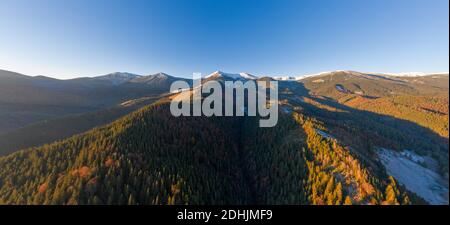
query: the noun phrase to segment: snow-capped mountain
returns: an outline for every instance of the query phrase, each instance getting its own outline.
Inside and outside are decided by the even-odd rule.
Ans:
[[[241,73],[235,74],[231,73],[227,73],[220,71],[216,71],[211,74],[205,77],[205,78],[209,79],[210,78],[218,78],[223,77],[221,78],[226,78],[234,80],[254,80],[259,78],[255,76],[248,73]]]
[[[447,75],[450,73],[448,72],[439,72],[433,73],[415,72],[403,72],[399,73],[372,73],[370,74],[381,75],[387,76],[404,77],[418,77],[434,75]]]
[[[173,81],[180,80],[184,80],[186,79],[174,77],[162,72],[160,72],[158,73],[146,76],[143,76],[137,77],[129,81],[131,83],[139,84],[156,85],[170,85]]]
[[[258,77],[248,73],[239,73],[240,76],[246,79],[253,79],[251,80],[255,79],[258,79]]]
[[[141,75],[134,74],[125,72],[114,72],[116,73],[112,73],[101,76],[94,77],[94,79],[105,81],[108,81],[114,84],[115,85],[121,84],[136,78],[141,77]]]
[[[300,75],[295,77],[295,80],[301,80],[306,78],[318,76],[329,75],[334,73],[343,72],[354,75],[373,75],[384,76],[405,77],[418,77],[434,75],[447,75],[450,73],[448,72],[429,73],[419,72],[411,72],[393,73],[389,73],[369,72],[361,72],[346,70],[336,70],[334,71],[328,71],[312,74]]]
[[[334,71],[326,71],[313,74],[309,74],[301,75],[295,77],[295,80],[300,80],[311,77],[327,75],[338,72],[347,72],[356,73],[353,71],[340,70],[336,70]]]
[[[296,79],[296,77],[288,76],[276,76],[272,77],[274,80],[285,81],[295,81]]]

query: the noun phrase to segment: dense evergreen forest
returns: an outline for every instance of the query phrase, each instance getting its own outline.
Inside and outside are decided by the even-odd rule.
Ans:
[[[435,171],[448,182],[448,87],[442,86],[433,78],[429,87],[406,84],[400,80],[389,81],[373,76],[340,72],[299,82],[279,82],[279,123],[273,128],[259,128],[259,117],[173,117],[169,110],[170,97],[161,99],[119,119],[112,123],[60,141],[19,151],[0,158],[0,204],[159,204],[163,205],[180,204],[204,205],[209,204],[304,204],[327,205],[373,204],[428,204],[425,200],[407,189],[387,171],[378,154],[380,148],[389,148],[391,152],[401,153],[407,149],[430,160],[431,164],[420,164],[421,168]],[[399,95],[386,94],[395,89]],[[216,77],[222,83],[225,77]],[[267,81],[272,78],[260,78]]]
[[[372,173],[344,147],[335,141],[324,138],[316,132],[322,127],[319,121],[296,112],[281,115],[277,126],[273,128],[259,128],[257,117],[171,117],[167,102],[161,101],[137,111],[107,126],[55,143],[14,153],[0,159],[0,204],[224,204],[400,204],[423,203],[422,200],[407,192],[392,177]]]

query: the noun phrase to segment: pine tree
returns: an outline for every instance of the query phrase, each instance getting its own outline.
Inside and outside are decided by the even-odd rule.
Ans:
[[[344,205],[352,205],[353,204],[352,201],[349,196],[346,196],[344,203]]]
[[[342,186],[341,182],[338,182],[338,184],[336,186],[334,194],[335,198],[336,199],[335,204],[338,205],[342,204]]]

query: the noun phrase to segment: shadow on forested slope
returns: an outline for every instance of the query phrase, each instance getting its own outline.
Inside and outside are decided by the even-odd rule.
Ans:
[[[14,152],[23,149],[40,146],[70,137],[90,130],[96,127],[103,126],[112,122],[138,109],[154,102],[163,96],[156,96],[146,97],[130,100],[116,106],[87,113],[83,113],[41,121],[4,134],[0,134],[0,157]]]
[[[290,102],[301,106],[303,113],[315,117],[323,122],[325,127],[335,136],[345,143],[359,148],[367,150],[367,152],[358,152],[372,159],[374,156],[373,146],[389,148],[397,150],[412,150],[421,155],[430,156],[439,162],[439,172],[448,178],[449,142],[448,138],[443,137],[428,128],[419,125],[414,122],[372,112],[356,109],[339,103],[330,97],[310,95],[310,90],[305,87],[303,83],[295,82],[280,82],[280,92],[282,93],[286,88],[290,90],[292,94],[280,94],[280,99],[287,98]],[[305,102],[301,97],[309,99],[309,102]]]

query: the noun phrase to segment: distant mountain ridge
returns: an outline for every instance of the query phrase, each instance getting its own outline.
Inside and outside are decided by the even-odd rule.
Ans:
[[[114,84],[116,85],[119,84],[132,80],[136,78],[141,77],[140,75],[132,74],[133,73],[120,72],[117,72],[113,73],[101,76],[94,77],[94,79],[109,81]]]
[[[94,77],[84,77],[66,80],[61,80],[44,76],[29,76],[18,73],[2,70],[0,70],[0,133],[7,132],[20,128],[35,122],[69,115],[95,111],[115,106],[115,105],[128,100],[133,99],[161,94],[169,91],[171,83],[176,80],[189,80],[174,77],[161,73],[153,75],[145,76],[129,73],[120,72]]]
[[[205,77],[206,79],[219,78],[226,78],[234,80],[253,80],[258,79],[258,77],[247,73],[242,72],[237,74],[231,73],[227,73],[220,71],[216,71],[211,74]]]
[[[265,75],[258,76],[246,72],[234,73],[220,71],[218,70],[204,77],[203,79],[224,77],[235,80],[255,80],[264,77],[270,77],[276,80],[301,80],[310,77],[314,77],[339,73],[344,73],[366,75],[374,75],[392,77],[419,77],[437,75],[449,75],[449,72],[437,72],[433,73],[417,72],[403,72],[397,73],[375,72],[363,72],[348,70],[342,70],[326,71],[317,73],[298,75],[290,75],[276,76]],[[34,79],[60,81],[75,81],[79,80],[86,81],[92,80],[101,81],[107,81],[115,85],[130,82],[135,83],[144,82],[148,83],[148,81],[155,79],[185,79],[187,80],[191,78],[184,78],[170,75],[163,72],[147,75],[142,75],[126,72],[115,72],[103,75],[88,77],[81,77],[64,80],[61,80],[43,75],[35,76],[29,76],[15,72],[0,69],[0,79],[12,78],[17,79],[20,77],[23,79]]]
[[[46,114],[58,111],[45,104],[54,104],[64,110],[86,106],[97,107],[115,103],[115,107],[97,111],[83,110],[78,115],[63,117],[52,115],[54,119],[38,118],[40,122],[0,135],[0,148],[8,155],[0,158],[0,204],[317,204],[422,204],[426,202],[439,204],[448,202],[448,76],[437,75],[414,77],[398,77],[351,71],[334,71],[309,76],[298,81],[290,78],[279,81],[279,123],[272,129],[260,129],[255,117],[172,117],[169,111],[169,104],[172,94],[164,95],[174,80],[190,80],[159,73],[147,76],[123,73],[113,73],[97,77],[60,80],[41,76],[32,77],[6,72],[3,81],[0,75],[0,90],[11,98],[28,100],[15,105],[11,102],[0,104],[0,127],[4,121],[17,122],[15,117],[25,111]],[[228,73],[217,71],[208,76],[204,81],[213,80],[221,81],[275,80],[271,77],[259,77],[245,73]],[[406,153],[422,160],[423,165],[411,161],[404,167],[391,167],[385,163],[408,159],[399,157]],[[414,182],[422,171],[431,171],[430,176],[424,176],[424,182]],[[443,182],[438,192],[429,185]],[[397,173],[414,168],[418,173]],[[386,150],[386,154],[380,154],[379,148]],[[18,149],[33,147],[22,151]]]

